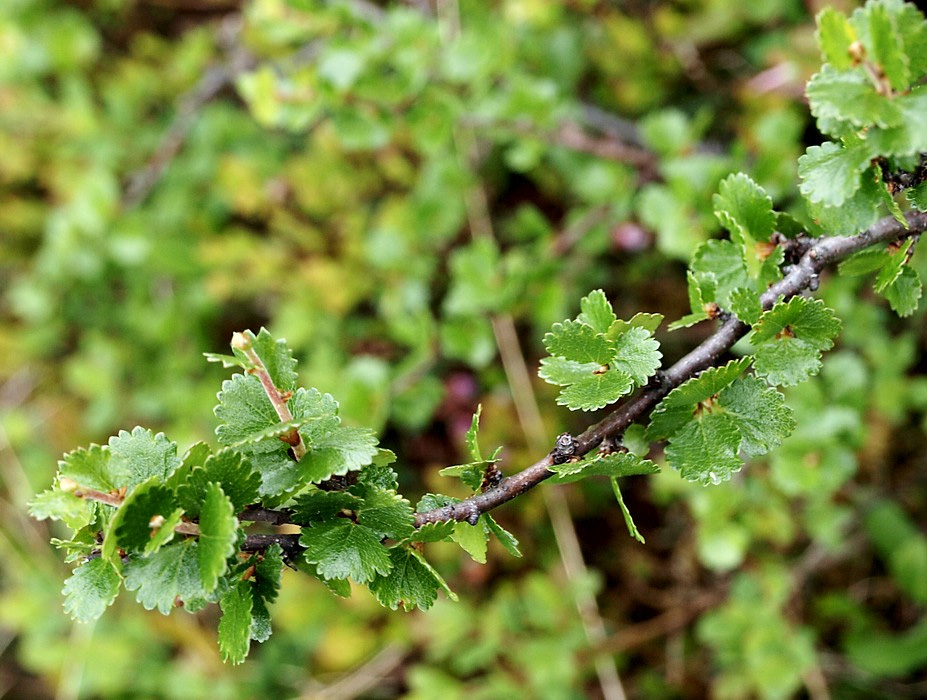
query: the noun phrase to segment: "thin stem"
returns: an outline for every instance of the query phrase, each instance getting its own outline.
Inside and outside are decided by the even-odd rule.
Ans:
[[[639,394],[618,407],[599,422],[591,426],[576,438],[576,454],[582,456],[596,447],[605,437],[618,438],[631,423],[647,414],[671,390],[716,363],[750,328],[735,318],[730,318],[712,335],[662,374],[662,381],[651,384]],[[862,233],[852,236],[834,236],[817,239],[783,279],[770,287],[761,297],[762,306],[768,310],[778,299],[788,299],[810,287],[823,268],[871,246],[923,233],[927,228],[927,212],[910,212],[906,215],[907,227],[891,217],[884,218]],[[519,496],[551,476],[552,455],[548,454],[520,472],[501,481],[495,487],[457,503],[416,514],[416,524],[420,526],[430,522],[471,519]]]

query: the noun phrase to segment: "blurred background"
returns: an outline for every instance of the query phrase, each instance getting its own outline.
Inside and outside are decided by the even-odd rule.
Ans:
[[[213,436],[212,406],[225,371],[204,361],[202,352],[225,352],[232,331],[265,326],[296,350],[302,383],[334,394],[348,423],[373,427],[399,456],[400,488],[407,497],[455,488],[436,471],[464,459],[463,434],[481,402],[483,449],[504,445],[503,470],[516,471],[544,454],[558,432],[580,430],[593,419],[555,406],[556,390],[535,377],[549,324],[577,314],[581,295],[602,287],[622,318],[642,310],[677,318],[688,311],[684,265],[699,242],[721,233],[710,206],[719,179],[739,169],[749,172],[783,209],[801,215],[796,159],[820,138],[802,100],[804,83],[821,63],[813,38],[818,1],[436,0],[378,3],[363,0],[3,0],[0,14],[0,696],[12,698],[621,698],[891,698],[927,696],[927,439],[927,334],[923,311],[899,321],[861,278],[823,280],[820,293],[844,321],[844,334],[817,378],[788,392],[800,426],[781,448],[719,487],[685,483],[672,471],[623,481],[626,500],[647,543],[631,540],[606,481],[539,489],[497,510],[497,518],[522,541],[522,560],[492,548],[487,565],[475,565],[453,545],[429,545],[429,555],[462,598],[412,615],[383,610],[364,589],[338,600],[311,578],[286,571],[271,638],[240,667],[223,667],[215,644],[217,611],[146,613],[125,594],[95,625],[74,625],[62,612],[60,590],[69,568],[47,540],[65,533],[60,524],[31,521],[23,504],[50,484],[61,454],[138,424],[164,431],[181,446]],[[657,336],[670,363],[712,332],[705,324]],[[927,274],[923,245],[912,263]]]

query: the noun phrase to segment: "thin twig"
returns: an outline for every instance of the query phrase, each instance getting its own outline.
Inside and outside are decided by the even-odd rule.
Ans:
[[[653,383],[636,396],[614,410],[599,422],[591,426],[576,438],[576,456],[586,455],[607,437],[619,437],[629,425],[645,415],[671,390],[717,362],[750,328],[732,316],[711,336],[661,375],[662,381]],[[924,232],[927,228],[927,213],[909,212],[907,216],[907,228],[892,217],[882,219],[866,231],[854,236],[834,236],[817,239],[783,279],[770,287],[761,297],[762,306],[767,310],[780,298],[787,299],[807,289],[816,279],[823,268],[868,247]],[[417,514],[416,525],[449,520],[461,521],[492,509],[526,492],[552,475],[553,456],[549,454],[517,474],[504,479],[495,487],[457,503]]]

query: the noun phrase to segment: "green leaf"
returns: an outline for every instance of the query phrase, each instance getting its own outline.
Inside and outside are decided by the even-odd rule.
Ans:
[[[115,530],[109,532],[114,533],[117,545],[129,553],[143,551],[151,540],[153,531],[161,526],[156,523],[173,515],[176,508],[172,493],[152,480],[145,483],[144,488],[139,488],[120,508]]]
[[[163,614],[168,614],[175,606],[175,600],[188,601],[202,597],[205,593],[202,588],[197,558],[197,542],[190,538],[161,548],[149,557],[132,556],[124,566],[125,586],[128,591],[137,591],[136,598],[147,611],[156,608]]]
[[[74,530],[80,530],[94,520],[95,511],[92,503],[59,488],[47,490],[36,495],[29,501],[28,506],[30,515],[39,520],[51,519],[63,521],[69,527]]]
[[[217,586],[220,578],[228,569],[228,559],[234,554],[239,530],[238,523],[232,503],[224,493],[220,485],[215,483],[209,483],[206,487],[204,500],[200,513],[199,522],[200,532],[197,556],[201,587],[206,594],[211,593]]]
[[[167,440],[163,433],[154,434],[149,430],[136,426],[131,433],[123,430],[117,436],[110,438],[108,445],[111,456],[109,468],[112,479],[118,486],[127,486],[130,490],[153,476],[161,480],[165,480],[180,466],[181,461],[177,456],[176,443]]]
[[[285,565],[282,548],[277,543],[266,549],[262,557],[259,557],[255,565],[255,573],[253,579],[253,591],[255,595],[268,603],[273,603],[276,599],[280,588],[282,571]]]
[[[365,428],[340,426],[325,434],[313,434],[306,453],[298,464],[299,473],[302,479],[308,482],[317,483],[324,481],[336,475],[343,475],[351,471],[356,471],[371,463],[378,453],[378,441],[373,431]]]
[[[751,343],[756,347],[755,368],[757,375],[765,378],[770,384],[788,386],[797,384],[818,371],[821,365],[820,354],[833,346],[833,340],[840,331],[841,324],[822,301],[796,296],[786,302],[779,302],[763,315],[750,337]]]
[[[630,512],[625,503],[619,486],[617,477],[612,477],[610,481],[612,489],[623,515],[629,534],[640,543],[645,544],[645,539],[636,526]]]
[[[582,323],[589,325],[595,332],[606,334],[617,319],[610,303],[601,289],[596,289],[580,300],[581,313],[577,320]]]
[[[916,270],[907,265],[902,268],[900,275],[889,285],[885,289],[883,293],[894,311],[900,316],[904,317],[912,314],[917,310],[922,293],[922,283]]]
[[[519,543],[517,539],[509,532],[500,526],[489,513],[485,513],[480,517],[485,520],[489,531],[496,536],[503,548],[511,555],[520,559],[522,555],[518,547]]]
[[[844,147],[839,144],[828,141],[819,146],[811,146],[799,160],[798,172],[802,181],[799,187],[802,194],[812,203],[820,203],[828,206],[839,207],[860,188],[862,174],[869,166],[871,157],[869,152],[861,142],[851,147]]]
[[[68,478],[82,487],[107,492],[113,491],[126,484],[124,475],[114,472],[110,465],[111,453],[107,448],[94,444],[87,448],[80,448],[65,455],[63,459],[58,462],[58,476]]]
[[[379,575],[370,582],[370,589],[383,606],[396,610],[401,605],[406,612],[416,608],[427,610],[436,601],[438,588],[443,588],[453,600],[457,598],[436,571],[417,553],[404,547],[395,547],[389,551],[390,566],[388,573]]]
[[[251,339],[253,349],[262,361],[275,387],[282,391],[291,391],[295,390],[298,378],[295,370],[296,362],[283,339],[275,340],[267,330],[262,327],[256,336],[250,331],[245,331],[245,335]]]
[[[411,535],[414,528],[414,515],[410,503],[393,491],[370,489],[365,493],[363,502],[358,511],[358,522],[362,525],[368,527],[382,538],[387,537],[397,540],[401,540]]]
[[[662,355],[659,351],[659,344],[645,328],[631,327],[616,338],[614,344],[616,355],[610,367],[631,377],[635,384],[639,386],[644,385],[659,368],[661,364]]]
[[[600,454],[580,461],[551,466],[550,469],[557,474],[551,478],[551,483],[569,483],[593,476],[619,477],[633,475],[653,474],[659,471],[659,467],[649,460],[643,459],[629,452],[615,452],[605,455]]]
[[[462,482],[474,491],[478,490],[482,484],[484,471],[487,465],[493,462],[484,460],[484,461],[452,466],[443,468],[438,472],[440,476],[460,478]]]
[[[260,434],[267,428],[278,424],[279,419],[259,380],[255,376],[238,374],[222,383],[222,388],[218,395],[219,404],[215,407],[214,412],[220,422],[215,430],[221,445],[245,444],[252,441],[250,437]]]
[[[139,485],[129,493],[118,507],[110,520],[104,535],[103,544],[101,548],[101,556],[115,565],[118,560],[119,537],[118,533],[127,514],[132,512],[134,502],[138,499],[144,500],[146,493],[150,490],[161,490],[160,479],[156,476],[152,476],[145,482]]]
[[[742,461],[737,454],[741,441],[741,436],[732,418],[722,413],[710,412],[688,422],[671,438],[666,450],[666,456],[669,463],[680,472],[681,476],[690,481],[696,481],[704,485],[720,483],[731,478],[731,475],[742,467]]]
[[[254,597],[252,603],[250,637],[253,641],[263,642],[267,641],[272,634],[272,629],[270,613],[265,601],[258,597]]]
[[[846,234],[857,233],[866,229],[884,216],[883,207],[888,192],[877,168],[869,166],[859,178],[860,184],[855,193],[838,206],[807,203],[809,214],[822,229],[829,231],[839,231]]]
[[[769,195],[745,173],[737,173],[727,177],[719,184],[719,192],[713,199],[715,214],[721,224],[730,232],[735,240],[745,246],[747,241],[768,241],[776,226],[776,218]]]
[[[333,519],[343,510],[356,511],[363,502],[361,498],[353,494],[343,491],[331,491],[313,490],[298,496],[292,508],[294,519],[299,524],[309,524]]]
[[[743,249],[732,241],[718,240],[709,240],[701,245],[694,254],[690,267],[698,282],[701,290],[703,303],[701,311],[704,311],[704,302],[715,301],[724,309],[730,309],[730,295],[735,289],[745,287],[754,287],[755,283],[748,273]],[[710,297],[707,292],[711,291],[714,286],[714,293]],[[692,309],[696,314],[700,309]]]
[[[862,70],[849,71],[839,71],[828,65],[824,65],[821,71],[813,76],[806,87],[806,94],[812,114],[820,120],[831,119],[849,123],[856,127],[866,127],[874,125],[884,128],[897,125],[903,120],[902,114],[895,102],[879,93]]]
[[[828,7],[818,13],[816,20],[818,28],[817,39],[824,61],[841,70],[845,70],[853,67],[853,60],[850,54],[850,46],[856,39],[856,35],[846,16],[833,8]]]
[[[694,378],[690,379],[672,391],[660,402],[651,415],[651,423],[647,430],[647,439],[651,441],[671,437],[691,421],[698,405],[715,397],[725,388],[734,382],[746,369],[751,361],[748,356],[737,360],[733,360],[722,366],[709,368]]]
[[[880,270],[875,282],[875,291],[881,293],[901,275],[909,256],[908,253],[914,243],[913,239],[909,238],[902,243],[897,249],[887,254],[886,261]]]
[[[218,639],[219,647],[223,661],[235,664],[241,664],[249,653],[251,635],[253,600],[249,582],[240,581],[226,592],[221,598],[219,602],[222,614],[218,627]]]
[[[664,318],[663,314],[639,312],[627,321],[618,319],[613,322],[607,331],[606,335],[609,340],[613,341],[630,328],[640,328],[645,330],[652,335],[662,322]]]
[[[606,365],[613,359],[615,352],[611,344],[604,335],[595,331],[591,326],[575,321],[567,320],[562,323],[553,324],[552,330],[546,334],[543,342],[549,354],[582,363],[595,363],[599,365]]]
[[[488,546],[488,528],[481,515],[475,526],[465,522],[457,522],[454,529],[453,540],[470,555],[473,559],[479,563],[485,564]]]
[[[923,181],[914,187],[907,190],[905,194],[907,200],[918,210],[922,212],[927,211],[927,181]]]
[[[730,298],[730,311],[735,314],[740,321],[749,325],[753,325],[757,323],[762,314],[763,310],[759,293],[754,288],[739,288],[732,291]]]
[[[374,579],[376,574],[387,575],[391,567],[390,557],[387,549],[380,543],[380,539],[376,532],[362,525],[357,525],[347,520],[339,519],[339,521],[315,524],[308,528],[303,528],[300,543],[306,548],[304,554],[306,561],[317,566],[318,574],[327,579],[342,579],[350,577],[359,583],[365,583]]]
[[[586,379],[602,369],[602,365],[590,362],[582,363],[559,357],[546,357],[541,359],[538,373],[540,377],[550,384],[566,386]]]
[[[713,274],[709,273],[704,273],[698,278],[690,269],[687,273],[688,293],[689,303],[693,313],[687,315],[670,324],[668,330],[672,331],[681,328],[686,328],[710,318],[707,308],[708,304],[714,299],[717,284]],[[703,290],[703,286],[708,288]]]
[[[63,590],[65,611],[74,619],[81,622],[90,622],[100,617],[108,606],[113,603],[118,594],[121,581],[118,571],[111,563],[101,558],[95,558],[77,567],[65,582]]]
[[[839,274],[852,276],[869,274],[878,270],[884,266],[889,260],[889,253],[883,248],[877,248],[873,247],[862,250],[841,262],[838,267]]]
[[[718,405],[733,419],[742,438],[739,449],[748,456],[756,456],[764,454],[781,444],[782,440],[794,430],[796,423],[792,411],[785,403],[784,396],[755,377],[747,376],[738,379],[721,392],[718,399]]]
[[[881,67],[893,90],[900,91],[908,89],[910,80],[909,61],[904,49],[902,38],[895,25],[894,19],[886,5],[878,3],[869,3],[863,12],[868,15],[869,25],[867,48],[870,52],[870,58]]]
[[[567,407],[571,410],[582,410],[587,411],[596,410],[614,402],[627,393],[633,388],[634,382],[631,376],[621,371],[611,369],[603,373],[589,376],[563,389],[557,399],[557,403]]]
[[[479,422],[483,405],[479,404],[472,418],[470,426],[465,435],[465,441],[470,457],[473,462],[480,462],[483,460],[478,443]]]
[[[241,453],[233,450],[224,450],[209,456],[202,467],[197,467],[190,472],[185,482],[178,489],[178,498],[189,515],[193,517],[198,516],[205,494],[208,483],[218,483],[231,502],[235,511],[240,511],[246,506],[256,502],[259,498],[261,483],[261,476],[252,469],[247,461],[243,461]]]
[[[178,508],[164,518],[161,524],[151,528],[151,534],[150,538],[143,548],[143,554],[147,556],[157,551],[163,546],[173,540],[175,533],[175,529],[180,523],[184,512],[182,508]]]
[[[246,370],[252,369],[254,365],[247,357],[242,356],[228,355],[216,353],[203,353],[204,358],[209,362],[214,363],[221,363],[224,368],[236,368]]]

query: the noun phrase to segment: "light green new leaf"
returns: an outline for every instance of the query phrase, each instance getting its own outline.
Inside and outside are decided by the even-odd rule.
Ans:
[[[218,626],[218,642],[223,661],[235,664],[241,664],[249,653],[251,634],[253,601],[250,583],[246,581],[240,581],[226,592],[221,598],[219,602],[222,613]]]
[[[155,477],[162,481],[167,479],[180,465],[182,461],[178,458],[176,443],[169,441],[163,433],[154,434],[149,430],[136,426],[131,433],[123,430],[109,440],[108,445],[111,456],[109,468],[112,479],[118,486],[127,486],[130,490],[147,479]]]
[[[134,556],[124,566],[125,586],[127,590],[137,591],[136,598],[147,611],[156,608],[163,614],[169,614],[174,607],[176,599],[187,602],[204,596],[197,559],[197,542],[192,539],[186,539],[163,547],[155,553],[146,557]]]
[[[733,360],[722,366],[707,369],[697,376],[687,381],[669,393],[651,413],[651,423],[647,430],[647,439],[651,441],[671,437],[691,421],[699,404],[715,397],[724,389],[735,381],[749,366],[751,358],[745,357],[738,360]]]
[[[888,286],[894,283],[897,278],[901,275],[908,259],[908,252],[914,243],[914,239],[910,238],[903,242],[899,248],[887,254],[887,258],[886,262],[880,269],[875,282],[875,290],[879,293],[883,293]]]
[[[749,325],[757,323],[762,314],[763,310],[759,293],[753,288],[748,288],[744,287],[733,290],[730,296],[730,311],[736,315],[739,320]]]
[[[851,71],[839,71],[825,64],[820,72],[812,76],[806,88],[806,93],[812,114],[819,119],[831,119],[850,123],[856,127],[866,127],[874,125],[884,128],[898,125],[902,120],[902,114],[897,105],[889,98],[878,93],[871,81],[861,70]]]
[[[883,248],[871,247],[858,252],[841,262],[838,266],[838,270],[841,275],[848,275],[852,276],[869,274],[882,268],[889,260],[889,253]]]
[[[475,526],[465,522],[456,522],[452,539],[478,563],[485,564],[488,546],[489,529],[481,515]]]
[[[265,366],[275,386],[282,391],[291,391],[295,390],[298,378],[295,370],[296,362],[284,339],[275,340],[267,330],[262,327],[256,336],[250,331],[245,331],[245,335],[251,339],[252,347]]]
[[[598,333],[606,333],[617,319],[610,303],[601,289],[596,289],[580,300],[581,314],[577,320],[590,326]]]
[[[55,488],[47,490],[36,495],[29,501],[28,506],[30,515],[39,520],[51,519],[63,521],[67,526],[74,530],[80,530],[93,520],[95,513],[93,504],[89,501],[76,496],[72,493]]]
[[[556,400],[559,405],[567,406],[570,410],[582,410],[587,411],[596,410],[614,402],[629,392],[634,387],[634,382],[631,376],[619,370],[610,369],[604,373],[589,376],[563,389]]]
[[[265,551],[263,557],[258,557],[255,566],[255,573],[253,579],[253,591],[255,595],[268,603],[273,603],[276,599],[280,588],[282,571],[285,566],[282,549],[279,544],[274,544]]]
[[[554,385],[565,386],[578,382],[592,376],[595,372],[600,371],[602,366],[592,362],[582,363],[566,359],[562,357],[546,357],[541,359],[538,375],[547,382]]]
[[[239,529],[234,507],[219,485],[211,482],[205,489],[205,497],[200,513],[199,523],[200,529],[198,552],[198,566],[202,590],[208,594],[216,588],[220,578],[228,569],[228,560],[234,553]]]
[[[408,537],[406,541],[411,542],[434,542],[447,540],[451,538],[454,532],[455,521],[440,521],[435,523],[427,523],[418,528]]]
[[[694,254],[690,267],[691,271],[698,280],[703,302],[715,301],[724,309],[730,309],[730,295],[735,289],[745,287],[754,287],[756,283],[749,275],[746,264],[743,249],[732,241],[712,239],[702,244]],[[714,294],[710,297],[708,293],[714,285]],[[700,309],[693,309],[694,313],[698,314]]]
[[[877,3],[868,3],[864,11],[868,18],[869,29],[866,44],[870,54],[869,58],[881,67],[893,90],[900,91],[908,89],[910,81],[909,60],[904,48],[902,36],[898,32],[893,14],[885,4]]]
[[[127,485],[124,474],[113,471],[110,464],[111,454],[109,450],[93,443],[89,448],[79,448],[65,455],[63,459],[58,462],[58,476],[69,478],[83,488],[95,489],[104,492],[115,490],[122,486]]]
[[[855,33],[845,14],[832,8],[828,7],[818,13],[816,20],[818,28],[816,35],[824,61],[841,70],[850,69],[853,65],[853,60],[850,54],[850,46],[856,39]]]
[[[912,188],[908,189],[905,194],[907,200],[917,209],[922,212],[927,211],[927,181],[925,181]]]
[[[913,314],[917,309],[922,293],[922,283],[916,270],[907,265],[902,268],[900,275],[889,285],[885,289],[883,294],[895,312],[900,316],[904,317]]]
[[[521,558],[522,554],[518,548],[519,542],[512,534],[500,526],[489,513],[485,513],[480,517],[484,519],[490,532],[496,536],[502,546],[508,553],[517,558]]]
[[[646,329],[637,327],[631,327],[616,338],[614,345],[616,353],[615,359],[611,362],[611,367],[630,376],[636,385],[640,386],[646,383],[661,365],[662,354],[659,350],[660,345]]]
[[[551,355],[582,363],[595,363],[599,365],[608,364],[614,356],[614,350],[611,344],[603,334],[596,332],[591,326],[575,321],[567,320],[562,323],[554,323],[551,331],[545,334],[543,342],[546,348]]]
[[[737,453],[742,439],[733,418],[720,412],[709,412],[687,423],[671,437],[666,449],[667,460],[686,480],[699,482],[704,485],[720,483],[731,478],[731,475],[742,467],[742,461]]]
[[[362,505],[358,509],[358,522],[376,532],[381,538],[386,537],[396,540],[401,540],[411,535],[414,528],[414,516],[412,508],[408,501],[395,492],[377,489],[368,489],[364,496]]]
[[[612,477],[610,481],[612,489],[623,515],[629,534],[640,543],[645,544],[645,539],[638,529],[624,500],[619,486],[617,477]]]
[[[380,542],[378,534],[365,526],[356,524],[344,519],[316,524],[303,529],[300,542],[305,548],[304,556],[307,562],[316,565],[319,575],[326,579],[344,579],[349,577],[360,583],[365,583],[374,579],[376,574],[387,575],[391,567],[389,552]]]
[[[605,455],[598,455],[576,462],[569,462],[549,467],[557,474],[550,479],[551,483],[569,483],[593,476],[621,477],[625,476],[651,474],[659,472],[659,467],[651,461],[637,456],[629,452],[615,452]]]
[[[738,379],[719,394],[718,403],[727,415],[733,419],[742,438],[739,449],[748,456],[756,456],[764,454],[775,448],[794,430],[796,423],[791,409],[787,406],[783,395],[755,377],[747,376]]]
[[[780,302],[764,314],[751,335],[750,340],[756,348],[755,367],[757,375],[764,377],[770,384],[788,386],[799,383],[818,371],[821,365],[820,353],[833,347],[833,340],[840,331],[841,323],[822,301],[796,296],[786,302]]]
[[[79,622],[90,622],[100,617],[108,606],[112,604],[118,594],[121,581],[118,571],[111,563],[101,558],[95,558],[77,567],[65,582],[62,592],[65,599],[63,604],[66,613]]]
[[[662,322],[664,318],[663,314],[639,312],[627,321],[619,319],[615,320],[608,329],[606,336],[609,340],[613,341],[630,328],[640,328],[645,330],[652,335]]]
[[[483,461],[478,442],[479,423],[482,409],[482,405],[478,404],[477,410],[472,417],[470,426],[465,435],[465,441],[470,457],[473,462],[479,462]]]
[[[722,225],[743,245],[748,241],[768,241],[776,226],[776,219],[770,196],[745,173],[736,173],[729,176],[720,182],[718,194],[713,197],[714,213]]]
[[[844,147],[839,144],[828,141],[819,146],[812,146],[807,149],[805,154],[799,158],[798,171],[802,181],[799,186],[801,192],[810,202],[838,208],[860,188],[862,173],[869,167],[871,156],[866,147],[861,143],[850,147]]]
[[[427,610],[436,601],[438,588],[443,588],[453,600],[457,598],[436,571],[412,550],[402,547],[396,547],[388,551],[391,564],[388,574],[378,575],[370,584],[370,588],[379,602],[384,606],[396,610],[401,605],[406,612],[416,608]]]

